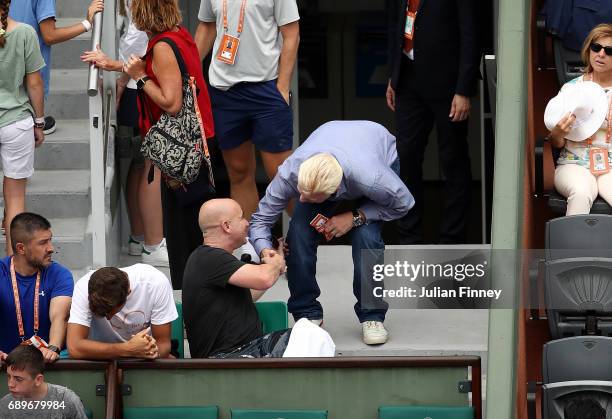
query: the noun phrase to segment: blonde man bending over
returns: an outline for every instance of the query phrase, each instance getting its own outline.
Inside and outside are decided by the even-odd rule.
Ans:
[[[352,250],[354,266],[353,291],[356,298],[355,312],[362,325],[363,337],[365,344],[381,344],[387,342],[388,334],[383,325],[388,305],[381,299],[376,299],[372,293],[372,265],[382,263],[384,244],[381,234],[382,222],[396,219],[405,215],[414,204],[413,197],[399,177],[399,165],[394,137],[381,125],[368,121],[332,121],[321,126],[280,166],[251,220],[249,237],[258,254],[265,256],[273,251],[271,229],[291,199],[299,197],[290,225],[287,238],[290,251],[287,257],[287,274],[291,295],[288,302],[289,310],[296,319],[307,318],[319,325],[323,322],[323,309],[317,299],[320,294],[316,279],[317,248],[321,238],[341,237],[351,232]],[[353,211],[336,213],[341,201],[354,201]],[[365,254],[365,259],[362,267],[362,258]]]

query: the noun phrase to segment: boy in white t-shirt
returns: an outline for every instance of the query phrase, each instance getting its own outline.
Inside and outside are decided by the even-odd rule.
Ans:
[[[105,267],[89,273],[79,280],[75,285],[67,333],[67,345],[71,358],[84,359],[110,359],[124,357],[131,357],[152,359],[168,357],[171,345],[171,322],[178,317],[170,283],[164,274],[149,265],[138,264],[125,268]]]

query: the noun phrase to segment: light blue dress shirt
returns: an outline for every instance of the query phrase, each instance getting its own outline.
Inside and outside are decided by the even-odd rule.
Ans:
[[[408,189],[391,167],[397,158],[396,141],[386,128],[379,124],[369,121],[332,121],[323,125],[313,132],[308,138],[279,168],[277,174],[268,187],[265,196],[260,202],[256,213],[252,215],[249,234],[250,241],[259,255],[264,248],[272,248],[271,229],[291,199],[299,197],[300,193],[297,188],[299,168],[302,162],[316,154],[328,153],[334,156],[343,170],[343,177],[338,191],[328,199],[335,201],[366,199],[359,209],[365,214],[367,222],[395,220],[405,215],[414,205],[414,200]]]

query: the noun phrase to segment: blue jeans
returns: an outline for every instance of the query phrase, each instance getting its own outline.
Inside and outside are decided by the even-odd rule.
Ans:
[[[328,201],[318,204],[313,204],[297,202],[294,211],[287,236],[290,251],[286,261],[287,265],[287,274],[290,296],[288,303],[288,309],[292,314],[295,320],[305,317],[311,319],[323,319],[323,310],[317,299],[321,293],[316,279],[317,248],[323,235],[319,233],[310,225],[310,221],[319,213],[331,218],[339,202]],[[357,300],[354,309],[360,322],[369,321],[384,321],[388,305],[383,300],[372,297],[371,289],[373,265],[383,263],[385,245],[381,234],[382,222],[376,221],[351,229],[352,256],[354,265],[353,286],[353,292]],[[368,293],[367,304],[362,307],[362,287]],[[392,169],[399,174],[399,160],[393,162]]]

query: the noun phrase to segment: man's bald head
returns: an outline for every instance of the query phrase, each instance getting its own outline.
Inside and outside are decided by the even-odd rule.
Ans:
[[[200,210],[198,220],[200,228],[203,234],[206,235],[208,230],[212,228],[217,227],[223,222],[241,214],[241,208],[237,202],[228,198],[222,199],[213,199],[208,201],[203,204]]]

